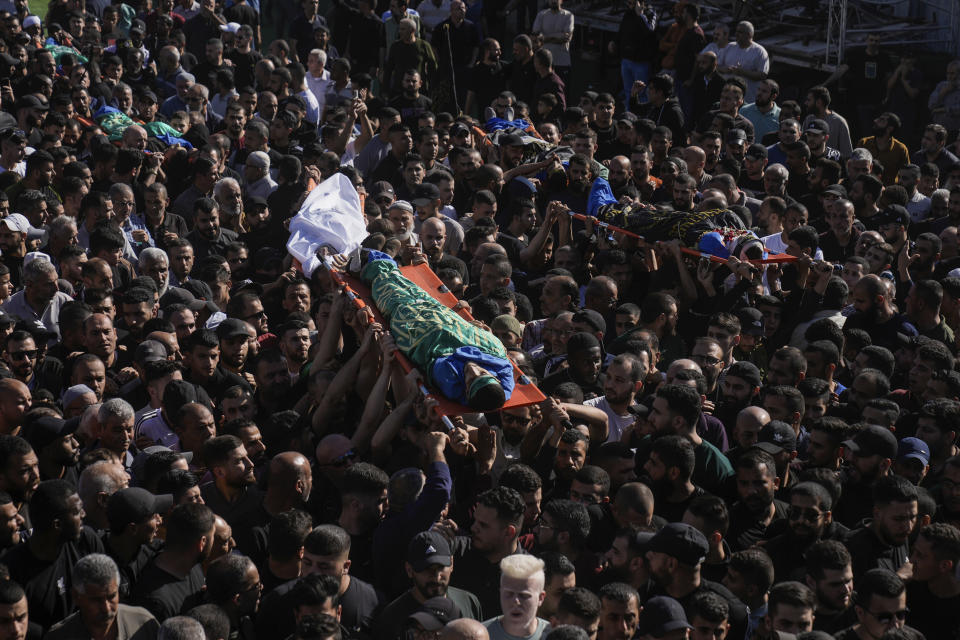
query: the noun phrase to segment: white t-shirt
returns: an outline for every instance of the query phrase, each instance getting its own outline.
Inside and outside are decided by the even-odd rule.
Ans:
[[[753,41],[746,49],[735,43],[730,44],[722,50],[718,64],[718,68],[729,67],[740,68],[748,71],[769,73],[769,57],[765,48]],[[744,103],[755,102],[757,86],[759,81],[738,76],[746,83],[747,89],[744,99]],[[732,77],[732,74],[725,74],[725,77]]]
[[[629,413],[622,415],[615,413],[603,395],[599,397],[593,398],[584,401],[583,405],[599,408],[607,414],[609,431],[608,435],[607,442],[619,442],[623,432],[635,422],[635,416]]]

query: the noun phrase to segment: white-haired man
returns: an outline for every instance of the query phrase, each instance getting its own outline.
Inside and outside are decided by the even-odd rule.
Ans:
[[[160,625],[151,613],[143,608],[119,603],[119,571],[113,559],[106,555],[94,553],[81,558],[73,568],[72,577],[72,591],[77,610],[51,628],[45,637],[55,640],[64,640],[83,637],[100,638],[123,637],[135,640],[155,638]]]
[[[501,576],[500,596],[502,615],[485,621],[484,625],[488,630],[491,640],[512,640],[518,638],[526,640],[539,640],[549,623],[535,614],[545,598],[545,581],[544,562],[534,556],[522,554],[514,554],[502,559],[500,563]]]

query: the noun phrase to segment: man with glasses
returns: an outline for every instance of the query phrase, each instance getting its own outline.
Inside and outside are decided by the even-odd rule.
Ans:
[[[816,582],[824,578],[825,569],[819,565],[811,570],[810,560],[813,547],[823,540],[830,540],[836,545],[840,545],[848,530],[843,526],[833,522],[832,513],[833,498],[822,485],[815,482],[801,482],[791,489],[785,513],[787,527],[785,531],[765,541],[763,546],[777,567],[778,575],[785,579],[802,580],[805,574],[814,574],[812,579],[807,579],[807,585],[814,589]],[[847,566],[850,561],[847,555]]]
[[[836,640],[861,640],[865,638],[878,639],[890,630],[902,630],[907,637],[923,637],[919,632],[905,624],[908,613],[906,583],[892,570],[878,568],[869,570],[859,577],[856,584],[855,611],[857,623],[835,634]]]
[[[38,363],[39,352],[34,337],[26,331],[16,331],[6,336],[5,349],[3,355],[4,360],[15,378],[32,390],[44,389],[52,393],[55,397],[59,397],[62,384],[62,376],[51,370],[50,364],[55,361],[43,359]]]

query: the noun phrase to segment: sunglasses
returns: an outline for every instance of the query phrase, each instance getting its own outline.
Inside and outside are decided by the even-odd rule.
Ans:
[[[10,353],[10,357],[15,361],[24,360],[32,360],[36,358],[39,351],[35,349],[33,350],[27,350],[15,352]]]
[[[878,614],[865,609],[865,611],[882,625],[887,625],[892,623],[895,619],[899,621],[905,620],[906,616],[909,612],[909,607],[895,612],[887,612]]]

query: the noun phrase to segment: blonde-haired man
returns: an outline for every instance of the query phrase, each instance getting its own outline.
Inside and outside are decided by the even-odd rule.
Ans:
[[[545,584],[544,561],[529,555],[515,554],[503,558],[500,563],[501,576],[500,596],[502,615],[483,622],[489,633],[491,640],[514,640],[518,638],[525,640],[539,640],[549,623],[535,614],[545,598]]]

